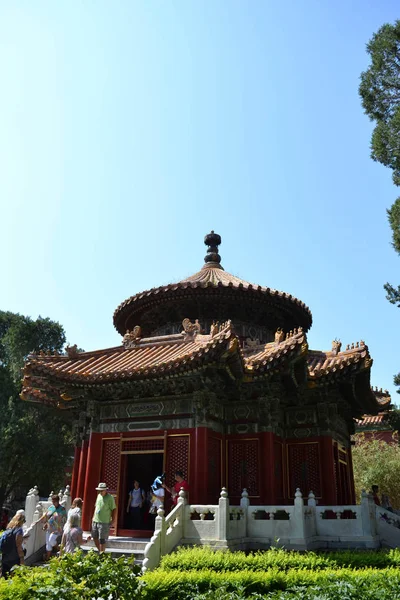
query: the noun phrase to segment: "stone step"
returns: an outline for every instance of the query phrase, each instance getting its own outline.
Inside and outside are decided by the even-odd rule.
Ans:
[[[107,542],[106,548],[122,549],[131,550],[136,550],[144,552],[145,547],[149,543],[150,539],[140,538],[118,537],[110,537]],[[91,548],[95,547],[94,541],[90,540],[83,545],[86,547]]]
[[[105,551],[113,551],[120,554],[132,555],[139,556],[144,554],[144,548],[142,549],[120,548],[107,546]],[[84,544],[79,547],[84,551],[88,551],[93,550],[98,551],[95,547]]]
[[[118,558],[122,556],[130,557],[134,556],[135,560],[135,564],[138,564],[142,562],[144,558],[144,551],[119,548],[106,547],[105,553],[110,554],[115,558]],[[86,553],[94,548],[83,544],[80,548]]]
[[[106,553],[111,555],[114,558],[118,558],[122,556],[130,557],[134,557],[134,561],[136,565],[140,566],[143,564],[145,547],[150,540],[143,538],[120,537],[110,536],[107,542],[106,549]],[[97,551],[93,540],[90,540],[81,546],[81,549],[85,552],[95,549]]]

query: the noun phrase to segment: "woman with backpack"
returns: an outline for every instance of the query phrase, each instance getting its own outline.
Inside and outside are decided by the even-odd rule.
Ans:
[[[23,525],[25,522],[25,513],[23,510],[19,510],[9,523],[6,530],[3,533],[0,539],[0,551],[2,555],[2,576],[7,578],[12,568],[16,565],[24,565],[24,553],[22,545],[24,533],[23,532]]]

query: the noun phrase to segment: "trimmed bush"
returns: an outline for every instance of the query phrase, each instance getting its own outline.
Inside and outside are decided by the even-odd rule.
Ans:
[[[338,552],[328,554],[288,552],[278,549],[248,554],[243,553],[215,552],[208,548],[181,549],[172,555],[164,557],[160,568],[137,578],[139,570],[126,558],[112,559],[110,555],[93,552],[84,555],[80,552],[51,560],[48,566],[35,568],[19,567],[14,577],[8,581],[0,580],[0,600],[120,600],[142,599],[153,600],[244,600],[248,599],[291,600],[304,598],[308,600],[400,600],[400,551]]]
[[[281,571],[274,569],[264,573],[250,571],[230,572],[191,571],[183,572],[158,570],[147,574],[142,578],[145,584],[142,590],[143,598],[150,600],[159,600],[169,598],[176,600],[230,598],[239,600],[243,598],[265,598],[276,600],[296,598],[314,598],[320,600],[373,600],[400,600],[400,570],[392,568],[378,571],[371,569],[357,571],[346,569],[312,571],[308,570],[295,570]]]
[[[140,582],[137,576],[140,568],[132,566],[132,561],[125,558],[113,559],[107,554],[100,555],[96,552],[90,552],[85,555],[81,552],[77,552],[72,555],[68,554],[51,560],[48,566],[32,568],[26,567],[19,567],[13,577],[8,580],[0,579],[0,600],[94,600],[129,600],[135,597],[140,597]]]
[[[327,553],[286,551],[282,549],[273,549],[266,551],[260,551],[247,554],[243,552],[229,552],[215,551],[207,547],[197,547],[193,548],[180,548],[175,552],[162,558],[160,567],[165,571],[176,570],[180,571],[195,570],[236,571],[265,571],[272,568],[277,568],[281,570],[297,569],[318,570],[343,568],[341,567],[358,568],[371,567],[377,569],[383,569],[393,567],[400,567],[400,550],[358,551],[340,551]]]

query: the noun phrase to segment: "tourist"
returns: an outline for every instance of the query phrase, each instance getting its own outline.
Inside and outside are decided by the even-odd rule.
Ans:
[[[187,498],[189,490],[189,486],[187,482],[184,478],[182,471],[179,470],[175,472],[175,483],[173,487],[169,489],[164,483],[163,487],[171,494],[173,501],[174,506],[176,506],[179,498],[179,493],[182,488],[185,493],[185,497]]]
[[[154,481],[151,487],[151,504],[149,512],[150,516],[151,514],[154,518],[157,514],[158,509],[164,505],[164,499],[165,495],[164,488],[164,476],[158,476]]]
[[[67,519],[67,521],[64,527],[64,533],[68,530],[69,526],[69,520],[71,515],[75,515],[78,517],[79,525],[80,528],[81,524],[82,514],[83,500],[79,497],[74,499],[68,512]]]
[[[372,492],[374,503],[379,506],[381,505],[381,504],[378,493],[379,492],[379,488],[378,485],[372,485]]]
[[[83,533],[80,524],[80,518],[79,514],[75,511],[70,510],[68,514],[68,518],[64,531],[62,539],[60,551],[60,555],[64,553],[72,553],[82,545],[83,541]]]
[[[136,480],[134,480],[132,489],[129,493],[128,503],[126,511],[129,515],[129,524],[132,529],[139,529],[141,526],[141,510],[143,506],[145,499],[145,492],[140,487],[140,483]]]
[[[47,510],[47,512],[39,519],[38,523],[44,521],[43,529],[46,530],[46,553],[44,557],[45,560],[49,560],[52,554],[57,551],[63,534],[63,528],[67,519],[67,514],[65,508],[60,503],[59,496],[55,494],[51,496],[52,504]]]
[[[108,487],[106,483],[99,483],[96,489],[99,492],[95,504],[95,510],[92,521],[92,537],[99,552],[101,553],[105,551],[107,541],[109,536],[110,527],[115,525],[116,506],[114,498],[111,494],[108,493]]]
[[[19,510],[7,526],[1,537],[0,545],[2,556],[2,576],[6,578],[8,577],[12,568],[16,565],[24,565],[24,553],[22,545],[24,535],[23,530],[23,525],[25,522],[25,513],[23,510]]]
[[[381,499],[381,505],[382,507],[390,512],[394,512],[391,503],[389,496],[385,494],[382,494]]]

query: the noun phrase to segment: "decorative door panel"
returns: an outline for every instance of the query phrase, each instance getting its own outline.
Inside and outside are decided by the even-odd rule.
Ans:
[[[246,439],[244,440],[227,440],[227,456],[228,492],[229,496],[241,496],[243,489],[246,488],[250,497],[257,497],[260,495],[259,468],[259,439]]]
[[[103,440],[102,453],[101,476],[101,481],[106,482],[109,488],[109,492],[114,495],[118,494],[118,489],[120,465],[120,439],[113,439]]]
[[[166,468],[167,482],[170,486],[174,481],[174,475],[176,471],[183,471],[184,477],[185,479],[190,480],[189,466],[190,448],[190,434],[175,435],[173,434],[167,437]]]
[[[297,488],[299,488],[305,498],[312,490],[316,497],[321,497],[321,479],[320,456],[319,442],[306,442],[304,443],[296,443],[288,444],[288,469],[289,491],[289,497],[293,498]]]

